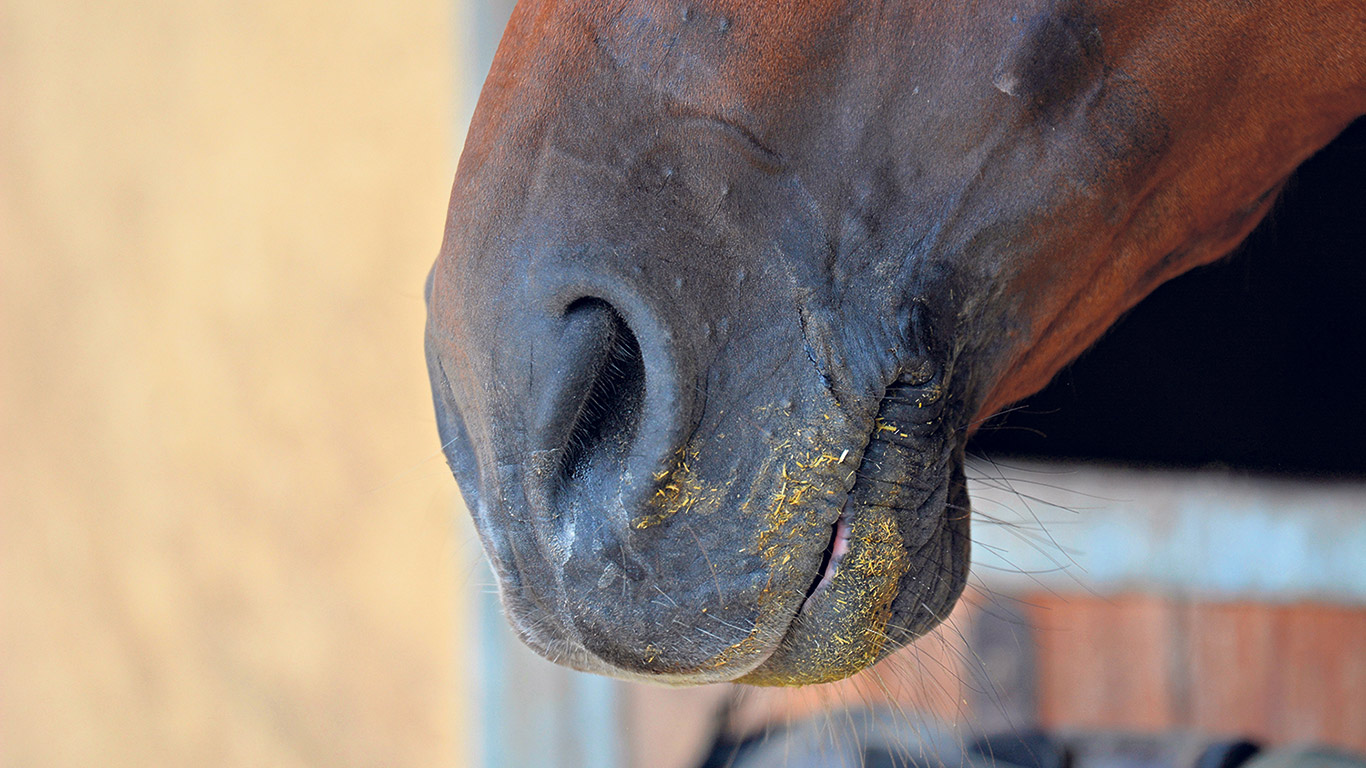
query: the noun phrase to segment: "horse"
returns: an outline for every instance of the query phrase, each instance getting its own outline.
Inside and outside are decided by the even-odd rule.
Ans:
[[[456,175],[440,254],[427,280],[426,353],[442,445],[498,579],[506,615],[524,642],[549,659],[581,670],[678,686],[727,681],[783,687],[838,680],[870,666],[942,622],[965,587],[970,551],[963,445],[984,419],[1040,388],[1159,283],[1228,254],[1265,215],[1295,168],[1366,111],[1366,4],[1353,0],[1264,3],[1246,0],[952,0],[937,3],[834,0],[523,0],[516,8],[480,97]]]

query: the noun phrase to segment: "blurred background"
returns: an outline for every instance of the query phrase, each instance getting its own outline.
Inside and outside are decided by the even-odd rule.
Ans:
[[[725,687],[673,693],[569,673],[537,660],[508,636],[435,436],[422,352],[422,280],[436,254],[463,128],[512,3],[501,0],[418,0],[384,5],[310,0],[90,3],[0,0],[0,765],[544,766],[685,766],[705,749]],[[893,690],[863,682],[780,701],[748,693],[736,710],[739,723],[884,697],[947,722],[1159,730],[1195,728],[1282,743],[1315,741],[1366,750],[1366,457],[1359,297],[1363,294],[1363,128],[1358,124],[1290,195],[1249,256],[1177,282],[1132,317],[1049,391],[983,433],[974,470],[979,512],[976,588],[946,629],[884,668]],[[1209,297],[1233,297],[1221,315]]]
[[[454,31],[463,11],[446,0],[379,3],[239,0],[90,2],[0,0],[0,629],[0,762],[7,766],[298,765],[460,765],[464,733],[460,634],[462,537],[453,532],[455,489],[437,449],[422,353],[422,282],[439,246],[465,96]]]

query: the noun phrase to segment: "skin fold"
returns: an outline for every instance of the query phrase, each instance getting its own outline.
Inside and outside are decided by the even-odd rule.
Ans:
[[[443,446],[499,580],[506,613],[525,643],[552,660],[592,672],[677,685],[727,681],[789,686],[840,679],[866,668],[942,621],[963,589],[969,561],[969,503],[963,481],[963,446],[977,423],[1044,384],[1157,284],[1230,251],[1265,214],[1292,170],[1366,109],[1366,7],[1358,2],[959,2],[523,0],[515,11],[476,111],[454,186],[443,246],[428,282],[427,353]]]

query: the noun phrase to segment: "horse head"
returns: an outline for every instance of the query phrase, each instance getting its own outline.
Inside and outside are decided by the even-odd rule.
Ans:
[[[506,612],[524,641],[549,658],[584,670],[678,684],[724,681],[793,685],[837,679],[863,669],[942,621],[964,587],[969,559],[969,505],[963,473],[964,444],[979,421],[1040,387],[1158,283],[1228,252],[1263,216],[1291,171],[1366,109],[1366,7],[1355,0],[1310,0],[1298,4],[1130,0],[862,3],[845,0],[523,0],[515,11],[478,105],[454,185],[442,251],[428,281],[427,353],[443,445],[497,575]]]

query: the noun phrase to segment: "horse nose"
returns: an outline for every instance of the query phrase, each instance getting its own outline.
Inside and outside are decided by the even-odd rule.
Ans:
[[[557,338],[553,340],[553,363],[532,392],[533,425],[529,496],[533,505],[558,510],[571,497],[603,489],[594,487],[613,478],[620,478],[639,434],[647,427],[643,424],[646,395],[646,371],[640,343],[620,312],[605,300],[584,297],[570,304],[564,313]]]

